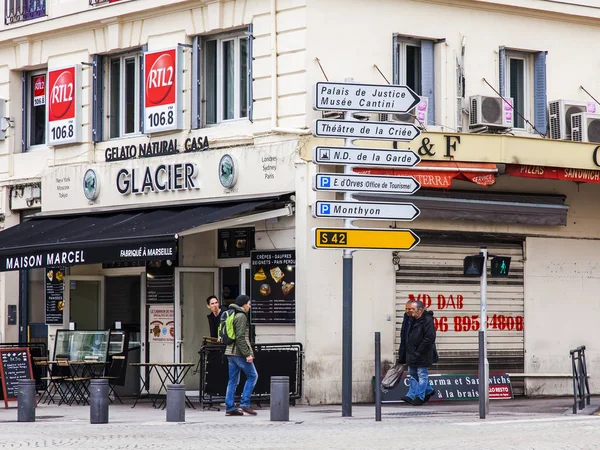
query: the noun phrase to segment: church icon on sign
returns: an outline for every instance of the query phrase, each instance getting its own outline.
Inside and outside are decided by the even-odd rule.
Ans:
[[[319,159],[322,160],[330,160],[330,149],[319,149],[320,154],[319,155]]]

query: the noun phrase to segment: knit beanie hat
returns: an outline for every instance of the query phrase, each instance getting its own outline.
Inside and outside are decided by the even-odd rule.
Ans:
[[[235,304],[241,307],[248,303],[250,300],[250,298],[246,295],[240,295],[236,298],[235,303]]]

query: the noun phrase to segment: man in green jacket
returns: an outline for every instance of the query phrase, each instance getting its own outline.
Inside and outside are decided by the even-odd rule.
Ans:
[[[257,372],[253,363],[254,359],[253,351],[250,344],[248,315],[250,310],[251,304],[250,298],[245,295],[241,295],[236,298],[235,304],[230,305],[229,309],[233,309],[235,312],[233,323],[235,334],[235,340],[226,347],[225,354],[228,360],[229,378],[225,399],[227,416],[240,416],[246,413],[252,415],[257,415],[256,411],[250,407],[250,399],[258,378]],[[246,376],[246,382],[243,390],[239,410],[235,405],[234,397],[240,378],[240,370],[242,370]]]

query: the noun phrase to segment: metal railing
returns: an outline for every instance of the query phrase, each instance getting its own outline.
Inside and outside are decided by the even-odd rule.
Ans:
[[[93,6],[106,3],[112,3],[120,1],[118,0],[89,0],[89,5],[92,6]]]
[[[584,409],[586,405],[590,405],[590,401],[591,397],[589,387],[586,361],[585,356],[585,346],[582,346],[570,351],[570,353],[572,364],[573,388],[574,401],[573,408],[573,414],[577,414],[578,409]]]
[[[46,16],[46,0],[5,0],[5,24],[7,25],[15,23],[34,19]]]

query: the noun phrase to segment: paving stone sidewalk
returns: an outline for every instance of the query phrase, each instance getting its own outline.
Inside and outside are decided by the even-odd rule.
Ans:
[[[384,405],[382,422],[374,422],[374,405],[354,405],[352,418],[342,418],[340,406],[297,406],[290,409],[290,422],[284,423],[269,422],[269,408],[260,409],[257,416],[226,417],[223,411],[194,410],[186,409],[186,423],[166,423],[166,410],[157,410],[147,403],[142,403],[132,409],[130,404],[110,406],[110,424],[89,424],[89,406],[52,406],[42,405],[36,410],[37,418],[35,423],[16,423],[17,409],[0,410],[0,448],[155,449],[188,449],[193,448],[222,449],[372,449],[387,448],[410,449],[550,449],[600,449],[600,416],[584,414],[565,414],[571,404],[570,398],[552,399],[498,401],[490,403],[490,415],[484,420],[479,420],[477,402],[439,404],[431,403],[419,408],[406,405]]]

